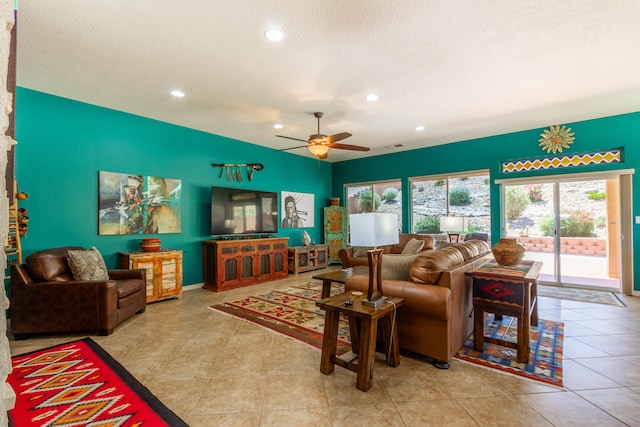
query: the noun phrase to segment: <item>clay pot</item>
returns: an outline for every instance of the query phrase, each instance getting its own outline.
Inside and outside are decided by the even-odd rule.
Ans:
[[[28,194],[23,192],[19,192],[16,194],[16,198],[20,200],[24,200],[28,199]]]
[[[517,243],[517,239],[513,238],[500,238],[498,243],[492,247],[492,253],[497,263],[502,266],[513,266],[517,265],[522,261],[525,252],[525,248]]]
[[[142,251],[147,252],[154,252],[158,251],[161,247],[161,243],[159,239],[160,238],[143,238],[140,243],[140,247]]]

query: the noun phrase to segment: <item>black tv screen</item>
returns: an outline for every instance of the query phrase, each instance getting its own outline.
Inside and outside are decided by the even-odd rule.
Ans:
[[[221,187],[213,186],[211,190],[211,236],[227,235],[270,234],[278,232],[278,200],[277,193],[263,191]]]

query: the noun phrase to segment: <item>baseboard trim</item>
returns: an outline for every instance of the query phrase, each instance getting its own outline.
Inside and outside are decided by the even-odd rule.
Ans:
[[[196,290],[202,288],[204,284],[205,283],[196,283],[198,284],[194,284],[183,286],[182,288],[183,292],[188,291]]]

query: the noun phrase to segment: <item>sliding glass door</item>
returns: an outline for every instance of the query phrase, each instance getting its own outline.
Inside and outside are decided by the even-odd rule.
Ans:
[[[619,226],[620,210],[618,177],[604,179],[587,178],[581,175],[574,178],[563,176],[562,178],[524,181],[503,184],[503,236],[518,238],[519,243],[526,248],[525,259],[543,261],[543,270],[539,280],[552,284],[607,289],[617,291],[621,289],[620,272],[620,230]]]

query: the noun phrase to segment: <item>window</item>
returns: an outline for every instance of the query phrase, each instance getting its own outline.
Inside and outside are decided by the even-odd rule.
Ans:
[[[398,229],[402,230],[402,185],[400,180],[394,180],[390,181],[381,181],[368,183],[350,184],[345,185],[347,215],[357,213],[372,212],[395,213],[398,217]]]
[[[440,226],[440,216],[460,216],[469,218],[469,227],[468,232],[490,232],[490,177],[488,171],[476,171],[456,174],[410,178],[411,194],[411,232],[416,233],[441,233]]]

